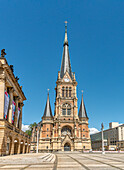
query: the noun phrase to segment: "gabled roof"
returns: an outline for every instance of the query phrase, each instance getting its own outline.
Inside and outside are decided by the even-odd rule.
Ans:
[[[85,118],[83,117],[88,118],[86,110],[83,99],[83,95],[82,93],[82,98],[80,106],[79,115],[78,114],[79,118]]]
[[[49,91],[48,93],[47,100],[45,108],[43,117],[53,117],[52,114],[50,102],[49,97]]]
[[[69,47],[68,43],[67,34],[67,25],[65,25],[65,36],[64,43],[63,47],[64,45],[63,52],[62,60],[61,67],[60,76],[62,79],[66,71],[68,71],[69,74],[72,79],[71,63],[70,62],[69,50],[68,45]]]

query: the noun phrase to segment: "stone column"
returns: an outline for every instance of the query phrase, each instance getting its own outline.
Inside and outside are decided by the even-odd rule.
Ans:
[[[0,76],[0,119],[4,119],[4,102],[5,88],[5,78],[1,78]]]
[[[14,153],[14,139],[12,137],[12,141],[10,142],[12,142],[11,147],[10,155],[13,155]]]
[[[25,152],[25,141],[23,144],[23,155]]]
[[[24,105],[22,102],[20,105],[20,110],[19,121],[19,125],[18,126],[21,131],[22,125],[22,108]]]
[[[12,122],[12,108],[13,94],[14,90],[12,86],[10,89],[9,87],[10,100],[9,111],[9,115],[8,120],[11,124]]]
[[[15,109],[15,115],[14,120],[14,124],[17,128],[17,123],[18,119],[17,121],[18,117],[18,102],[19,98],[18,95],[15,99],[16,108]]]
[[[17,154],[20,154],[20,150],[21,144],[20,142],[21,142],[19,139],[18,149]]]

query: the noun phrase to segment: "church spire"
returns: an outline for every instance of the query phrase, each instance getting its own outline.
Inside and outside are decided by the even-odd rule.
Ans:
[[[44,112],[43,118],[48,117],[53,117],[52,114],[50,102],[49,95],[49,88],[48,91],[47,100]]]
[[[67,34],[67,21],[65,21],[65,34],[64,45],[66,43],[68,46]]]
[[[72,78],[71,64],[70,61],[69,50],[68,45],[69,47],[68,43],[67,34],[67,21],[65,21],[65,34],[64,45],[62,46],[64,46],[63,50],[63,54],[61,66],[60,76],[62,79],[66,71],[68,72],[71,78]]]
[[[83,90],[82,92],[82,98],[79,112],[79,118],[88,118],[86,110],[83,99]]]

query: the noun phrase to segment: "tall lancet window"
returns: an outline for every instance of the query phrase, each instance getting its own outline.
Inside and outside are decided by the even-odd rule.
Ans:
[[[64,87],[62,87],[62,97],[64,97]]]
[[[71,91],[72,91],[71,87],[69,87],[69,97],[71,97]]]
[[[66,87],[66,97],[68,97],[68,87]]]

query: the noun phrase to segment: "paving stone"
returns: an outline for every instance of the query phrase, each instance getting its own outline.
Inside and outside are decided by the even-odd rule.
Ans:
[[[0,167],[0,168],[4,169],[2,168],[25,168],[27,166],[25,165],[7,165]]]
[[[37,168],[42,167],[40,168],[44,167],[43,168],[45,167],[48,168],[52,168],[53,166],[54,165],[50,165],[44,164],[46,165],[30,165],[29,168],[35,168],[33,167]]]

